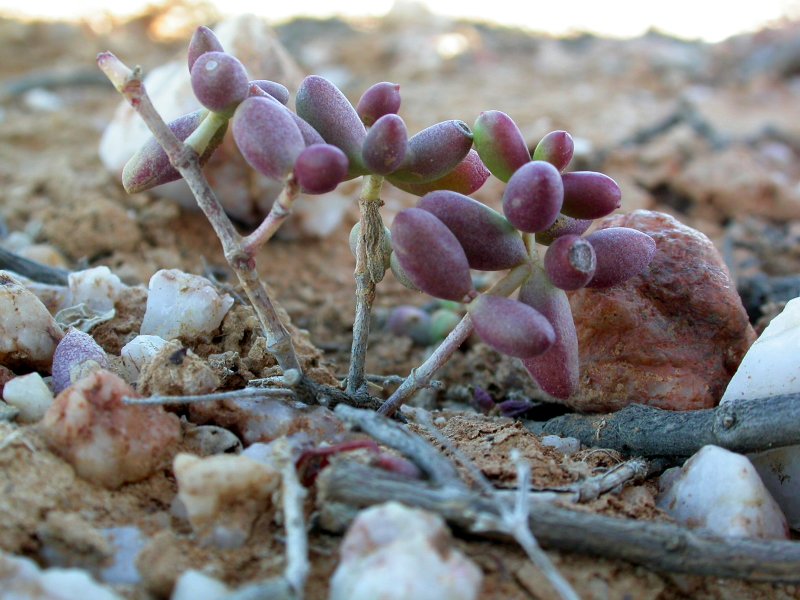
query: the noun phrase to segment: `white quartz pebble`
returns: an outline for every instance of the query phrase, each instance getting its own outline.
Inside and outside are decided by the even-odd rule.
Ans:
[[[669,513],[677,522],[687,526],[704,528],[719,536],[771,539],[788,539],[788,526],[783,513],[762,482],[753,466],[746,457],[715,446],[709,445],[704,447],[688,460],[680,470],[666,473],[662,477],[658,506]]]
[[[177,580],[171,596],[171,600],[220,600],[226,596],[230,591],[226,585],[219,581],[199,571],[190,569],[184,572]]]
[[[101,266],[80,271],[72,272],[68,277],[68,284],[72,297],[72,305],[84,304],[95,311],[102,312],[112,309],[123,291],[128,287],[107,267]]]
[[[415,600],[472,600],[479,597],[482,575],[480,569],[459,551],[452,547],[449,531],[440,516],[393,502],[362,510],[351,525],[340,548],[341,561],[331,580],[330,600],[405,600],[411,598]]]
[[[42,302],[19,281],[7,271],[0,271],[0,364],[13,369],[19,367],[49,370],[55,348],[64,334]]]
[[[580,441],[573,437],[562,437],[554,435],[546,435],[541,438],[542,445],[550,447],[567,456],[574,454],[580,450]]]
[[[783,394],[800,394],[800,297],[789,301],[780,314],[774,318],[746,354],[724,393],[721,404],[740,399],[760,399]],[[800,446],[790,446],[752,455],[750,459],[767,487],[781,507],[793,529],[800,530]]]
[[[18,420],[23,423],[33,423],[41,420],[53,401],[54,397],[52,392],[39,374],[34,372],[27,375],[16,377],[5,383],[3,390],[3,398],[7,404],[16,407],[19,411]]]
[[[178,498],[182,504],[194,532],[202,544],[222,548],[238,548],[246,542],[256,520],[263,515],[273,513],[272,495],[279,487],[281,479],[278,470],[244,456],[224,454],[201,458],[188,454],[178,454],[174,460],[173,469],[178,485]]]
[[[0,600],[73,600],[77,599],[94,600],[121,600],[119,596],[97,583],[84,570],[55,568],[41,570],[34,562],[29,559],[0,552]]]
[[[158,336],[152,335],[138,335],[120,349],[123,366],[123,376],[128,383],[135,383],[138,379],[141,372],[148,363],[167,345],[167,341]]]
[[[224,317],[233,304],[233,298],[227,294],[220,295],[210,281],[200,276],[185,273],[176,269],[157,271],[150,280],[146,309],[140,333],[146,335],[155,335],[167,340],[178,338],[190,340],[209,335],[219,327]]]

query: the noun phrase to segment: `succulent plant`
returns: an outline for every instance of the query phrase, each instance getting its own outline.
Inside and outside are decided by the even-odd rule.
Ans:
[[[439,298],[454,300],[469,298],[467,308],[477,335],[497,352],[520,358],[533,379],[550,395],[564,400],[576,391],[578,380],[578,354],[577,337],[566,292],[584,287],[604,287],[618,284],[646,269],[655,252],[655,243],[647,234],[628,228],[609,228],[584,236],[592,221],[619,208],[621,196],[618,185],[608,176],[594,172],[562,172],[572,158],[572,138],[562,130],[545,135],[530,157],[521,134],[511,118],[495,110],[480,114],[474,128],[476,150],[491,173],[508,182],[502,197],[503,215],[471,198],[452,191],[432,191],[421,198],[416,207],[399,213],[392,227],[394,254],[399,266],[417,288]],[[511,270],[516,283],[502,294],[479,293],[467,283],[466,267],[483,270]],[[535,243],[540,241],[549,246],[541,260]],[[504,297],[519,287],[518,299]]]
[[[561,399],[575,392],[578,375],[577,339],[566,292],[580,288],[616,285],[647,268],[656,246],[648,235],[627,228],[612,228],[585,235],[593,221],[620,208],[621,189],[609,176],[593,171],[566,171],[575,149],[572,137],[565,131],[553,131],[542,138],[531,154],[522,132],[510,116],[497,110],[480,113],[472,128],[461,120],[444,120],[411,135],[400,114],[400,85],[384,81],[367,88],[355,107],[333,83],[316,74],[305,78],[296,92],[296,113],[289,108],[289,91],[277,81],[251,80],[242,64],[225,50],[210,30],[200,27],[189,44],[188,62],[193,90],[204,109],[179,118],[168,126],[179,140],[195,150],[202,165],[221,142],[230,122],[234,141],[248,163],[262,175],[285,184],[284,193],[264,222],[245,241],[244,254],[249,257],[283,222],[297,193],[324,194],[346,179],[366,176],[359,204],[361,218],[349,237],[356,260],[357,308],[347,393],[355,393],[363,382],[363,360],[374,288],[389,268],[403,284],[459,306],[430,314],[408,307],[397,308],[390,321],[390,330],[412,336],[417,343],[432,343],[460,327],[459,316],[462,307],[479,337],[499,352],[519,358],[544,391]],[[151,140],[126,165],[123,178],[128,191],[141,191],[180,177],[160,145]],[[380,191],[383,180],[420,197],[417,207],[400,211],[389,230],[382,225]],[[491,173],[506,184],[502,197],[502,214],[468,196],[481,187]],[[477,290],[470,271],[509,271],[495,289]],[[120,82],[119,74],[108,68],[112,81]],[[537,242],[548,247],[540,259]],[[517,299],[507,297],[519,288]]]

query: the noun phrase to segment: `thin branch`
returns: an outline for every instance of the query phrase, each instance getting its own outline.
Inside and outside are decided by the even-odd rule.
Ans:
[[[692,455],[705,445],[712,444],[740,453],[753,453],[776,447],[800,444],[800,394],[790,394],[761,399],[743,399],[730,402],[712,409],[692,411],[669,411],[642,405],[630,405],[615,413],[603,415],[585,415],[573,414],[563,415],[542,423],[526,422],[526,427],[535,433],[543,435],[551,434],[579,439],[584,445],[614,449],[626,455],[685,457]]]
[[[382,204],[380,197],[383,178],[379,176],[369,175],[364,178],[362,190],[359,200],[360,218],[360,233],[356,249],[356,266],[354,274],[356,286],[356,302],[350,363],[347,381],[347,391],[352,394],[358,392],[364,385],[364,368],[368,339],[372,305],[375,297],[376,286],[383,278],[385,269],[383,254],[383,247],[384,228],[379,209]]]
[[[243,239],[243,247],[246,254],[253,257],[264,244],[271,239],[291,213],[295,201],[300,192],[299,187],[294,179],[290,179],[273,204],[268,214],[259,226]]]
[[[21,256],[4,248],[0,247],[0,269],[8,270],[34,281],[45,284],[67,286],[69,271],[59,268],[43,264]]]
[[[292,389],[282,388],[269,388],[250,387],[242,389],[198,395],[162,396],[156,395],[143,398],[131,397],[123,397],[123,402],[128,405],[145,405],[188,404],[232,399],[237,400],[244,398],[289,397],[295,397],[295,393]]]
[[[471,334],[474,328],[468,313],[420,367],[413,369],[407,378],[380,408],[378,413],[385,416],[392,416],[408,398],[418,390],[424,387],[429,387],[431,379]],[[514,292],[530,274],[530,267],[526,264],[514,268],[502,279],[485,293],[489,294],[507,296]]]
[[[140,69],[131,70],[110,52],[98,54],[97,64],[144,121],[169,158],[170,162],[186,181],[199,205],[221,242],[226,259],[236,274],[260,321],[268,349],[275,357],[280,367],[285,371],[289,369],[301,369],[291,338],[281,321],[257,272],[254,257],[249,255],[243,244],[242,239],[225,213],[220,203],[201,170],[197,153],[189,146],[177,139],[154,107],[144,87]]]
[[[700,575],[767,582],[800,583],[800,544],[793,542],[711,537],[673,524],[626,519],[575,511],[546,502],[535,502],[532,506],[534,512],[529,521],[530,529],[544,548],[597,556],[608,559],[621,559],[656,571]],[[393,500],[439,514],[452,525],[468,531],[474,531],[484,517],[499,518],[497,503],[475,492],[448,486],[444,487],[418,481],[403,480],[385,471],[348,461],[340,461],[325,468],[317,482],[326,502],[338,502],[360,508]],[[490,536],[488,531],[479,531],[482,536],[508,538],[506,534]]]
[[[293,460],[286,460],[282,470],[282,487],[284,522],[286,533],[286,567],[284,573],[284,577],[289,583],[294,592],[295,599],[302,600],[310,567],[308,555],[308,541],[303,508],[306,492],[298,480],[295,464]]]

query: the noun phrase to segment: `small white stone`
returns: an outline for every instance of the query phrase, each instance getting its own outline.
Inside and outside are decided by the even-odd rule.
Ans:
[[[40,570],[34,562],[28,559],[0,552],[0,600],[73,600],[77,599],[96,600],[121,600],[121,598],[96,582],[84,571],[77,569],[67,569],[55,568]]]
[[[219,327],[225,315],[233,304],[233,298],[227,294],[220,295],[210,281],[200,276],[188,274],[176,269],[158,271],[150,278],[147,305],[140,333],[147,335],[156,335],[167,340],[178,338],[189,340],[209,335]]]
[[[361,511],[353,522],[340,547],[341,561],[331,580],[330,600],[405,600],[411,598],[418,600],[472,600],[478,598],[483,574],[476,565],[450,544],[450,534],[442,519],[437,515],[391,502]]]
[[[109,268],[104,266],[101,266],[71,273],[68,277],[68,283],[72,296],[72,305],[85,304],[94,311],[104,312],[113,308],[120,295],[128,286],[122,283],[119,277],[111,272]]]
[[[22,367],[42,368],[49,370],[56,345],[63,336],[63,332],[41,301],[18,280],[7,271],[0,271],[0,364],[11,368]]]
[[[171,596],[171,600],[221,600],[231,591],[225,584],[199,571],[190,569],[184,572],[177,580]]]
[[[64,108],[64,102],[61,97],[57,94],[44,88],[34,88],[27,92],[23,96],[23,101],[27,107],[35,111],[42,112],[56,112]]]
[[[678,522],[687,526],[704,528],[719,536],[770,539],[788,539],[788,526],[783,513],[762,482],[753,466],[746,457],[715,446],[709,445],[704,447],[687,461],[677,474],[673,471],[662,476],[661,489],[657,502],[659,507],[667,512]]]
[[[122,527],[112,527],[100,531],[113,548],[113,560],[99,572],[99,577],[105,583],[134,585],[141,582],[141,576],[136,565],[136,560],[139,554],[146,545],[147,541],[139,528],[134,526],[126,526]]]
[[[740,399],[760,399],[783,394],[800,393],[800,297],[789,301],[780,314],[774,318],[746,354],[723,395],[721,404]],[[800,530],[800,446],[796,445],[751,455],[750,459],[767,487],[781,507],[793,529]]]
[[[138,379],[141,372],[164,347],[168,342],[162,338],[154,335],[138,335],[120,349],[123,366],[123,375],[128,383],[135,383]]]
[[[546,435],[541,438],[542,445],[554,448],[554,449],[567,456],[574,454],[580,450],[580,441],[573,437],[564,437],[564,438],[554,435]]]
[[[241,455],[217,455],[201,458],[188,454],[178,454],[174,460],[173,469],[178,485],[178,498],[183,505],[193,530],[203,544],[221,548],[237,548],[245,543],[256,520],[263,515],[273,513],[272,495],[280,487],[280,471]]]
[[[54,395],[39,374],[34,372],[27,375],[16,377],[7,382],[3,389],[3,398],[5,402],[19,410],[18,420],[23,423],[33,423],[41,420],[53,401]]]

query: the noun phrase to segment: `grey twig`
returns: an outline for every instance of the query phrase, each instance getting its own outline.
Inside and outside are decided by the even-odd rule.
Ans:
[[[59,268],[46,265],[23,257],[3,248],[0,248],[0,269],[11,271],[34,281],[45,284],[67,286],[69,271]]]
[[[669,411],[642,405],[630,405],[615,413],[603,415],[587,415],[573,414],[563,415],[545,422],[526,422],[526,427],[534,433],[542,435],[554,434],[564,437],[575,437],[585,445],[613,449],[627,455],[651,457],[656,456],[683,457],[691,456],[705,445],[714,444],[738,453],[751,453],[784,446],[800,444],[800,394],[789,394],[762,399],[738,400],[711,409],[692,411]]]
[[[536,502],[531,506],[533,513],[529,521],[530,529],[544,548],[624,560],[656,571],[699,575],[767,582],[800,583],[800,544],[788,541],[766,541],[738,538],[717,538],[668,523],[642,521],[574,511],[548,502]],[[317,483],[326,501],[338,502],[360,508],[393,500],[439,514],[452,525],[473,532],[483,515],[499,518],[498,503],[478,493],[449,486],[444,487],[425,482],[403,480],[385,471],[348,461],[338,461],[324,470]],[[480,531],[480,535],[489,536],[490,532]],[[510,537],[502,534],[490,537]]]
[[[295,393],[292,389],[282,388],[269,388],[249,387],[242,389],[198,395],[164,396],[156,395],[142,398],[134,397],[124,397],[123,402],[128,405],[155,405],[178,404],[186,404],[226,400],[236,400],[244,398],[287,397],[295,397]]]

